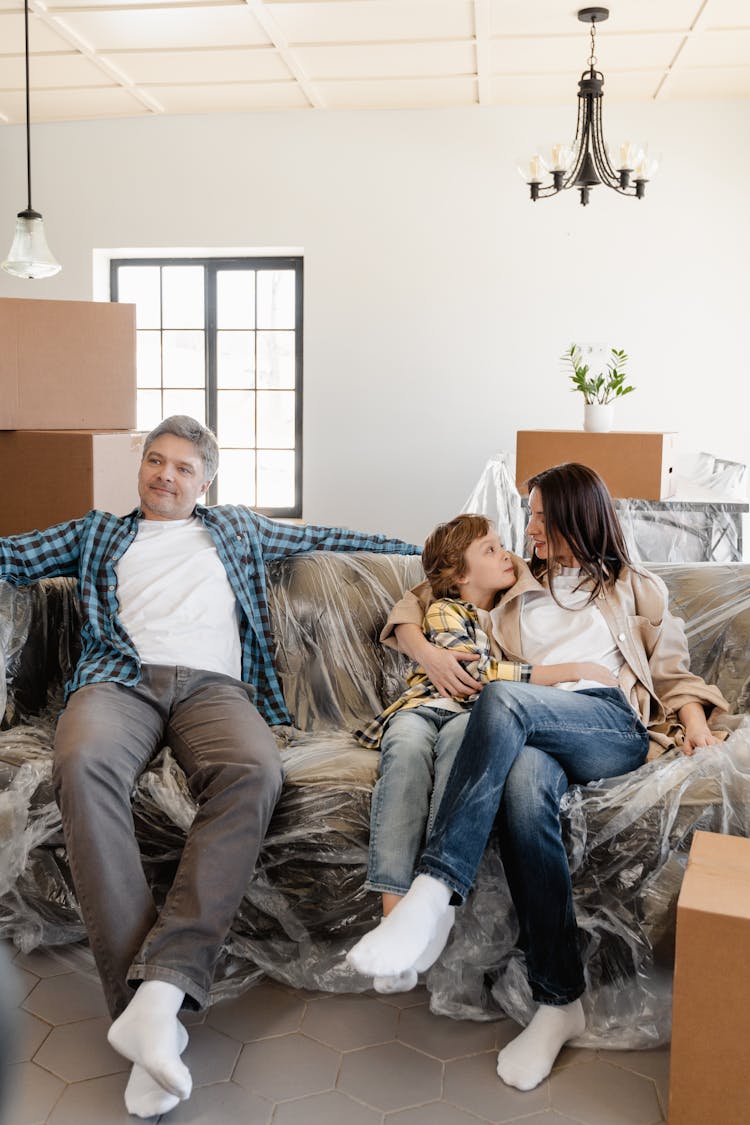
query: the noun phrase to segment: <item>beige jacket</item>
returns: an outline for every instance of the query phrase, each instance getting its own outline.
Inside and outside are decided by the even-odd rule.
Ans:
[[[710,721],[730,707],[717,687],[708,684],[690,671],[688,647],[682,622],[668,611],[668,591],[662,579],[652,573],[625,567],[615,585],[598,595],[597,604],[623,657],[624,663],[619,676],[620,687],[649,731],[651,741],[649,759],[682,742],[685,733],[675,714],[684,704],[697,701],[705,707]],[[498,609],[494,613],[496,638],[507,660],[522,662],[520,626],[522,595],[528,591],[546,589],[533,576],[527,564],[517,556],[512,556],[518,580],[503,596]],[[394,607],[381,634],[381,642],[398,649],[394,630],[399,624],[410,623],[421,627],[426,608],[433,599],[429,584],[424,582],[405,595]]]

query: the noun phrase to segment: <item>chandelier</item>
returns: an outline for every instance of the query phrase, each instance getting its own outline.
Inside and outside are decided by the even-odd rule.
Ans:
[[[530,188],[530,198],[534,201],[573,187],[580,189],[580,203],[587,206],[591,187],[602,184],[624,195],[643,198],[646,184],[656,172],[658,161],[649,158],[645,147],[629,141],[619,145],[615,169],[604,142],[602,120],[603,74],[596,69],[595,40],[597,23],[609,18],[609,9],[602,7],[589,7],[577,11],[578,20],[591,25],[591,51],[588,64],[579,81],[577,126],[573,145],[553,144],[550,160],[546,160],[539,154],[534,155],[519,171]],[[552,183],[542,183],[547,172],[552,175]]]

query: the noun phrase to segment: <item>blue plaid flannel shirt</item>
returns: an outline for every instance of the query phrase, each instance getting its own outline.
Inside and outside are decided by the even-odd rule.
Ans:
[[[72,576],[78,580],[80,606],[82,653],[72,679],[66,685],[66,697],[84,685],[111,680],[132,687],[141,679],[140,662],[133,643],[119,620],[115,565],[130,546],[138,530],[141,513],[138,509],[123,517],[93,510],[81,519],[0,540],[0,577],[19,586],[47,577]],[[241,611],[242,678],[255,688],[257,708],[270,724],[290,723],[271,653],[270,619],[266,593],[265,563],[310,550],[359,551],[417,554],[421,548],[381,535],[370,535],[346,529],[282,524],[256,514],[247,507],[223,505],[214,507],[196,506],[195,513],[213,539]]]

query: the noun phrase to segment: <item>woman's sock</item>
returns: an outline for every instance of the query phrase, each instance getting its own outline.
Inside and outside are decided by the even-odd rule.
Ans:
[[[177,1015],[184,998],[184,992],[170,983],[157,980],[147,980],[140,985],[128,1006],[108,1030],[109,1044],[122,1055],[143,1068],[164,1091],[182,1100],[189,1097],[192,1087],[190,1072],[180,1059],[181,1027]]]
[[[552,1005],[541,1005],[527,1027],[498,1054],[497,1073],[506,1084],[523,1091],[531,1090],[548,1076],[563,1045],[583,1032],[585,1025],[585,1018],[580,998],[570,1004],[558,1006]]]
[[[392,977],[416,966],[417,960],[421,963],[428,948],[445,931],[441,949],[447,939],[452,919],[446,929],[446,917],[452,892],[449,887],[431,876],[418,875],[407,893],[376,929],[365,935],[347,954],[347,959],[358,972],[371,977]],[[433,960],[439,955],[439,949]]]

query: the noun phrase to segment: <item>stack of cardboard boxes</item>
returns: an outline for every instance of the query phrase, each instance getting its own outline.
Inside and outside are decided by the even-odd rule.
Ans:
[[[45,527],[85,515],[93,507],[124,514],[138,503],[136,483],[142,436],[136,432],[136,352],[135,311],[134,305],[27,299],[0,299],[0,535],[9,535]]]

